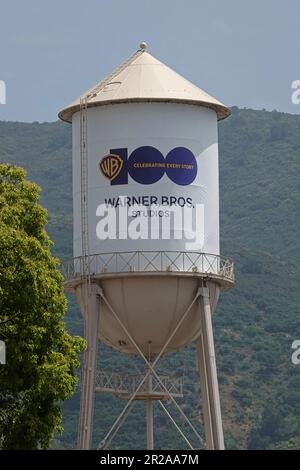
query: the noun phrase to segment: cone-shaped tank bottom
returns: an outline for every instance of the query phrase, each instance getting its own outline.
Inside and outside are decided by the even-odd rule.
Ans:
[[[163,347],[181,318],[193,300],[199,286],[199,278],[179,276],[163,276],[126,276],[101,280],[101,286],[108,301],[121,321],[146,356],[149,351],[149,343],[151,346],[151,354],[158,354]],[[137,354],[136,349],[105,303],[101,302],[99,333],[99,339],[116,350],[129,354]],[[200,303],[198,298],[180,328],[164,352],[175,351],[194,341],[200,335]],[[211,307],[213,313],[217,304],[220,290],[218,284],[214,282],[207,282],[210,291]],[[80,298],[81,287],[77,287],[77,294]]]

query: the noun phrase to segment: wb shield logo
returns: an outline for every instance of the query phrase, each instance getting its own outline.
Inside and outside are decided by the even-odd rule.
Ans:
[[[101,171],[103,175],[111,181],[115,179],[119,174],[121,170],[123,165],[123,161],[118,155],[114,154],[109,154],[102,158],[99,164],[100,171]]]

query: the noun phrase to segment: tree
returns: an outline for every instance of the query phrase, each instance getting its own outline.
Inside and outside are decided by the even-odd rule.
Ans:
[[[69,335],[65,328],[64,319],[67,303],[63,290],[63,279],[58,269],[59,262],[51,255],[51,242],[44,228],[47,221],[47,211],[39,205],[39,187],[26,179],[26,173],[23,169],[6,164],[0,164],[0,338],[6,342],[7,365],[0,365],[0,449],[26,449],[47,448],[55,432],[62,432],[61,402],[73,394],[77,381],[75,370],[79,365],[78,354],[84,347],[84,342],[81,338]]]

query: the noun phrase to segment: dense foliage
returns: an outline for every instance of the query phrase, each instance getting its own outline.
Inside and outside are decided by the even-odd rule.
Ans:
[[[47,221],[47,211],[39,205],[39,190],[38,186],[26,180],[24,169],[0,163],[0,338],[5,341],[7,349],[7,364],[0,366],[0,448],[9,449],[24,449],[47,448],[55,431],[62,431],[61,402],[73,394],[77,380],[74,370],[79,365],[77,355],[84,344],[80,338],[71,336],[66,330],[63,320],[67,305],[63,290],[62,277],[58,269],[58,262],[50,252],[51,242],[44,228]]]
[[[221,253],[235,258],[237,281],[236,288],[222,295],[214,320],[226,442],[227,448],[300,448],[300,367],[291,363],[292,341],[300,338],[299,291],[300,226],[299,209],[300,196],[299,185],[300,116],[273,112],[234,109],[232,117],[220,123],[220,167]],[[58,122],[40,124],[0,123],[0,158],[21,165],[28,169],[30,176],[42,186],[42,200],[50,212],[49,232],[55,241],[55,254],[66,259],[72,257],[71,127]],[[197,423],[199,415],[199,395],[195,362],[194,346],[164,360],[163,368],[185,375],[185,394],[183,404],[185,411]],[[145,444],[144,404],[138,403],[132,416],[120,430],[120,436],[114,441],[116,448],[143,448]],[[102,438],[124,403],[110,396],[98,396],[97,401],[95,423],[95,443]],[[156,446],[160,448],[184,448],[184,444],[165,416],[156,409]],[[68,448],[73,447],[76,437],[79,404],[78,393],[65,404],[65,432],[58,445]],[[128,365],[127,359],[102,347],[100,353],[102,367],[124,370]],[[74,300],[70,299],[68,326],[72,333],[82,332],[82,321]]]

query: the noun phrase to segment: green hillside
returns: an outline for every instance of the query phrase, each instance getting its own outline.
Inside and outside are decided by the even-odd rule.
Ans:
[[[300,219],[299,215],[300,195],[299,161],[300,153],[300,115],[233,108],[233,116],[220,124],[220,182],[221,216],[221,253],[235,258],[237,283],[236,288],[222,296],[214,320],[225,434],[227,448],[300,448],[300,367],[291,363],[292,341],[300,338],[299,284],[300,276]],[[0,160],[20,165],[26,168],[30,177],[42,187],[42,202],[50,211],[49,233],[55,241],[54,253],[62,259],[69,259],[72,255],[71,141],[71,127],[61,123],[22,123],[0,122]],[[184,375],[186,395],[183,401],[185,411],[197,423],[200,412],[194,346],[163,360],[163,369]],[[144,404],[139,403],[114,442],[115,448],[145,448]],[[124,403],[110,396],[98,396],[95,417],[95,444],[101,440]],[[76,438],[79,403],[77,394],[65,406],[65,434],[54,444],[64,448],[73,448]],[[184,448],[184,444],[165,416],[156,410],[156,446],[160,448]],[[128,368],[127,358],[101,347],[100,354],[102,366],[119,370]],[[71,297],[67,324],[72,332],[82,333],[82,321],[74,301]]]

